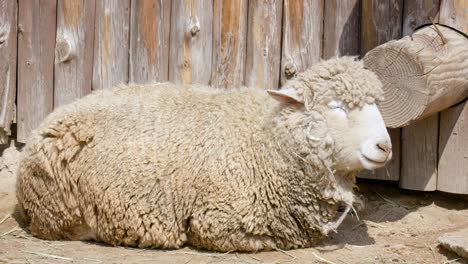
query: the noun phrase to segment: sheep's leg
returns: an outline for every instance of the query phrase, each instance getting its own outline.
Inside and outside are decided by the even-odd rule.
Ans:
[[[346,208],[345,210],[339,217],[336,221],[326,224],[323,228],[323,232],[326,236],[330,231],[337,232],[338,228],[344,220],[349,212],[351,208],[350,206],[346,206]]]

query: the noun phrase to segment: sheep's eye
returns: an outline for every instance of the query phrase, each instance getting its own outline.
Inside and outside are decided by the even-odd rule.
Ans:
[[[345,112],[347,112],[346,109],[346,108],[342,102],[336,101],[331,101],[328,105],[329,108],[333,110],[337,110]]]

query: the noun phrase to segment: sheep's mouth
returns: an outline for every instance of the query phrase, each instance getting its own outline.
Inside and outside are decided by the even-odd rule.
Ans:
[[[363,165],[365,169],[367,169],[371,170],[385,166],[385,165],[387,162],[387,160],[381,161],[370,158],[365,155],[361,153],[360,157],[362,165]]]

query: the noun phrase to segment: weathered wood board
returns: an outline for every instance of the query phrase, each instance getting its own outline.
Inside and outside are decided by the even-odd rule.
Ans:
[[[54,82],[54,108],[67,104],[91,92],[93,61],[93,54],[92,52],[94,44],[94,26],[95,4],[95,0],[58,0],[57,5],[57,27],[55,53]]]
[[[437,23],[439,18],[439,14],[440,0],[413,0],[409,1],[404,1],[403,26],[403,36],[409,35],[413,33],[415,29],[423,25],[430,24],[433,22]]]
[[[8,0],[0,0],[0,144],[4,144],[8,143],[8,137],[11,136],[11,131],[10,126],[14,119],[15,109],[16,87],[16,75],[17,53],[17,2]]]
[[[169,76],[168,72],[169,62],[169,37],[171,6],[172,0],[159,1],[155,0],[135,0],[131,2],[131,19],[130,42],[130,62],[129,81],[137,83],[146,83],[154,81],[167,81]]]
[[[283,21],[283,36],[281,68],[281,84],[283,84],[289,79],[293,77],[298,73],[303,71],[320,60],[322,52],[323,15],[324,0],[284,0]]]
[[[437,189],[442,191],[468,194],[468,138],[467,134],[468,128],[468,103],[466,101],[440,113],[439,150],[439,160]],[[440,23],[448,25],[468,35],[468,0],[441,0]]]
[[[96,4],[95,34],[94,39],[94,50],[92,87],[94,90],[99,89],[107,89],[119,83],[128,83],[129,39],[130,0],[122,0],[118,1],[108,0],[98,0]]]
[[[248,0],[242,0],[234,1],[228,0],[222,0],[218,1],[214,1],[213,24],[213,50],[211,84],[214,87],[232,88],[241,86],[244,81],[244,77],[246,54],[247,22]]]
[[[324,0],[324,21],[323,44],[323,58],[326,59],[336,56],[351,55],[359,55],[360,51],[360,32],[361,32],[359,19],[360,15],[360,0],[348,0],[344,1],[338,0]]]
[[[18,142],[26,142],[31,130],[35,129],[45,117],[53,108],[54,66],[54,57],[56,25],[56,1],[39,1],[19,0],[18,5],[18,71],[17,130],[17,138]]]
[[[381,44],[393,39],[397,39],[401,37],[401,31],[403,7],[403,0],[397,0],[377,1],[375,0],[362,0],[361,27],[361,56],[364,56],[368,51]],[[388,180],[398,181],[400,179],[401,143],[401,129],[388,129],[392,142],[392,148],[393,154],[392,161],[384,168],[379,169],[373,172],[361,173],[360,177],[365,178]]]
[[[209,84],[211,76],[212,48],[213,14],[213,1],[203,0],[181,0],[172,2],[170,38],[169,71],[169,80],[176,83],[182,83],[186,84],[193,83]]]
[[[269,0],[264,2],[256,1],[249,1],[249,12],[247,46],[247,54],[245,78],[246,87],[257,87],[265,89],[277,89],[279,85],[279,79],[281,56],[281,35],[282,13],[283,1],[279,0],[275,1]]]

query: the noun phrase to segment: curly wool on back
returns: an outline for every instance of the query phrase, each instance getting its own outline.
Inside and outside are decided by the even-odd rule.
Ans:
[[[177,248],[186,245],[221,251],[251,251],[308,247],[318,242],[325,233],[323,226],[335,219],[338,205],[354,203],[353,186],[355,172],[334,172],[334,142],[327,132],[325,119],[318,113],[299,111],[293,106],[282,105],[271,99],[264,90],[242,88],[230,90],[218,90],[198,85],[186,86],[165,83],[145,85],[131,85],[95,92],[52,113],[33,134],[22,155],[17,186],[18,201],[32,233],[43,239],[99,240],[114,245],[165,248]],[[350,58],[340,58],[318,64],[286,84],[308,94],[309,108],[313,109],[326,98],[338,97],[350,104],[358,105],[381,97],[380,83],[372,73],[363,69],[362,63]],[[303,129],[309,129],[314,137],[304,137]]]

